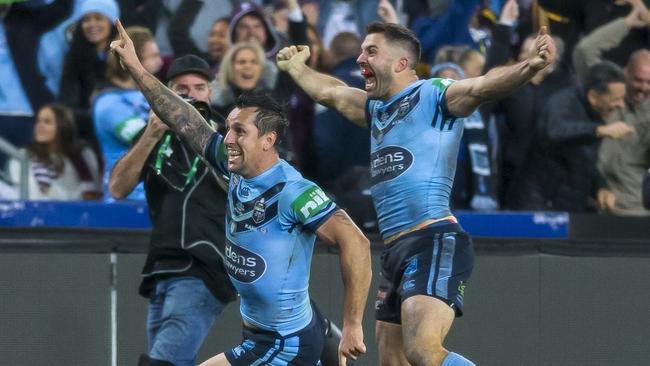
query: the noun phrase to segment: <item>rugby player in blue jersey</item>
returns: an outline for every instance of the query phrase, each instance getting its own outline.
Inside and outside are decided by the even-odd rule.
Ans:
[[[346,365],[346,358],[355,359],[366,350],[363,338],[362,319],[371,277],[369,242],[344,211],[338,209],[319,187],[304,178],[278,155],[277,145],[288,123],[279,105],[267,96],[246,96],[238,100],[236,107],[227,118],[228,133],[224,136],[216,133],[197,111],[145,70],[137,59],[132,42],[117,20],[120,39],[111,42],[111,49],[119,55],[123,65],[133,77],[157,116],[178,134],[218,170],[230,172],[226,228],[225,265],[232,281],[241,297],[240,309],[244,323],[243,340],[239,345],[206,361],[204,366],[285,365],[314,366],[318,364],[324,342],[325,321],[310,301],[308,290],[309,275],[314,243],[317,237],[339,248],[344,289],[343,330],[339,348],[339,365]]]
[[[352,121],[371,130],[371,191],[378,217],[381,236],[386,245],[382,258],[382,270],[376,303],[377,333],[381,365],[387,366],[406,365],[448,366],[473,365],[471,361],[444,348],[443,343],[455,317],[461,315],[465,287],[473,268],[474,252],[470,238],[457,223],[449,208],[449,201],[463,126],[462,118],[471,114],[481,103],[501,98],[528,81],[538,72],[553,63],[556,51],[553,41],[544,28],[539,32],[534,50],[526,61],[510,66],[493,69],[483,76],[457,81],[446,79],[418,80],[415,69],[420,57],[420,44],[413,32],[397,24],[371,23],[357,62],[366,81],[364,90],[349,87],[339,80],[312,70],[305,64],[310,54],[307,46],[293,46],[282,49],[277,56],[279,68],[290,73],[299,86],[318,102],[335,109]]]

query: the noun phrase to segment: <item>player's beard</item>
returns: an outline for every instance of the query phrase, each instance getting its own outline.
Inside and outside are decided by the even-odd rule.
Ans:
[[[390,88],[393,82],[393,76],[390,71],[390,65],[384,68],[386,69],[382,69],[376,68],[373,73],[375,80],[375,84],[370,90],[366,90],[369,99],[378,99],[384,101],[388,99]]]

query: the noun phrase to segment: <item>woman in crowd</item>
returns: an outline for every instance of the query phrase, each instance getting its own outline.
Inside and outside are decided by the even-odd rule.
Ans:
[[[258,44],[247,42],[240,42],[231,46],[223,58],[216,80],[211,83],[212,91],[211,102],[213,109],[225,118],[232,109],[238,97],[244,92],[252,92],[257,93],[272,92],[274,97],[281,103],[287,103],[293,89],[283,81],[277,80],[280,75],[275,65],[266,59],[262,48]]]
[[[150,108],[146,100],[129,74],[121,67],[118,57],[111,53],[107,58],[106,82],[99,86],[93,102],[92,114],[95,129],[105,162],[104,179],[103,178],[105,198],[111,200],[107,189],[110,172],[116,161],[124,155],[147,122],[149,115]],[[161,56],[153,35],[147,28],[136,26],[125,29],[133,41],[137,56],[147,71],[154,74],[160,70],[163,64]],[[144,199],[144,189],[140,183],[128,198],[133,199]]]
[[[69,51],[65,58],[60,84],[59,101],[73,109],[81,137],[91,142],[96,146],[96,142],[90,116],[90,102],[91,96],[98,82],[102,82],[105,78],[107,49],[110,41],[118,34],[113,23],[114,19],[120,15],[116,2],[112,0],[87,0],[80,5],[81,18],[78,22],[74,31]]]
[[[46,105],[39,110],[34,128],[33,143],[27,147],[26,152],[28,159],[28,200],[64,200],[97,199],[101,197],[101,188],[99,182],[100,171],[97,157],[89,147],[85,147],[77,137],[76,125],[72,111],[63,105],[54,103]],[[12,159],[9,163],[9,173],[14,184],[18,185],[20,180],[20,162]]]

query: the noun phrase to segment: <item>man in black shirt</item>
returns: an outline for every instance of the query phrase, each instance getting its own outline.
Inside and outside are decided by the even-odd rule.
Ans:
[[[170,130],[152,113],[147,126],[130,151],[117,162],[111,172],[109,191],[116,199],[126,198],[141,178],[144,182],[147,202],[152,225],[152,231],[148,254],[142,273],[143,280],[140,286],[140,294],[149,298],[147,325],[149,343],[148,354],[141,356],[139,365],[166,365],[187,366],[194,365],[197,353],[215,319],[227,304],[235,299],[236,295],[223,266],[224,235],[226,196],[218,176],[194,153],[190,147]],[[210,69],[206,62],[192,54],[175,59],[168,70],[169,87],[178,94],[186,95],[197,109],[207,113],[203,116],[209,121],[208,112]]]

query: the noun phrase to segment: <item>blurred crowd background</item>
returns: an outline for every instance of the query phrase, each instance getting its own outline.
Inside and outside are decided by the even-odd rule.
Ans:
[[[369,134],[334,111],[315,103],[275,66],[275,55],[282,46],[297,44],[311,46],[310,66],[362,89],[364,82],[356,61],[368,22],[379,21],[401,23],[414,31],[422,43],[422,59],[417,71],[421,78],[441,77],[457,79],[478,77],[494,67],[524,61],[534,45],[535,33],[545,25],[557,43],[558,60],[511,96],[484,106],[464,121],[465,130],[452,197],[452,208],[471,210],[539,210],[610,213],[637,216],[650,214],[643,206],[642,183],[650,165],[650,15],[643,0],[307,0],[242,1],[232,0],[27,0],[0,4],[0,199],[113,201],[107,191],[108,176],[114,163],[129,149],[149,119],[149,105],[107,47],[116,36],[115,19],[120,18],[134,41],[139,58],[147,70],[167,83],[170,64],[176,57],[192,54],[206,61],[212,71],[204,88],[209,91],[214,125],[223,132],[225,119],[239,94],[248,91],[270,93],[284,104],[292,125],[283,146],[283,157],[309,178],[323,186],[367,229],[372,229],[374,213],[369,195]],[[137,189],[128,199],[145,199]]]

